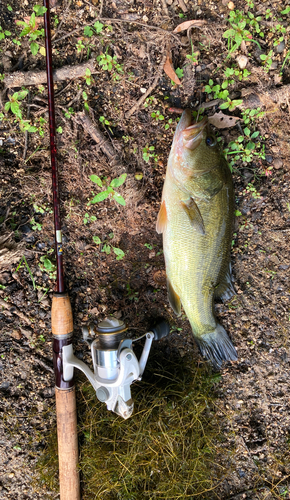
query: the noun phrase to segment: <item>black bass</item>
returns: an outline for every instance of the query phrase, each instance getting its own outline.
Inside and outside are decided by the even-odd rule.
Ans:
[[[217,321],[214,314],[214,298],[229,299],[234,292],[231,280],[230,255],[234,209],[234,193],[231,172],[209,128],[207,117],[192,125],[190,109],[183,112],[176,130],[168,162],[160,210],[157,221],[156,229],[158,233],[163,233],[163,248],[165,259],[169,303],[176,314],[180,315],[182,305],[191,325],[194,337],[203,356],[211,361],[213,366],[219,370],[223,361],[237,361],[237,353],[225,330]]]

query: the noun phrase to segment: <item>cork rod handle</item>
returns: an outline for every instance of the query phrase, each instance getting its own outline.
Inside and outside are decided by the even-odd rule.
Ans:
[[[62,379],[62,346],[72,344],[73,321],[72,312],[70,301],[67,293],[55,293],[53,297],[51,315],[52,332],[54,339],[53,345],[54,365],[56,384],[55,390],[57,422],[58,447],[59,465],[60,493],[60,500],[80,500],[80,485],[78,463],[78,451],[77,418],[75,389],[73,381],[67,382]]]

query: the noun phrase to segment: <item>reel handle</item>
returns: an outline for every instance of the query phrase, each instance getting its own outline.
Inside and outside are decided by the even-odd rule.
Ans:
[[[152,328],[151,330],[154,334],[154,340],[160,340],[168,335],[170,331],[170,327],[168,323],[164,320],[163,320]]]

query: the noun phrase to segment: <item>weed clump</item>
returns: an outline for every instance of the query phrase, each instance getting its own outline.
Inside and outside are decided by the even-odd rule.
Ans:
[[[85,383],[81,387],[78,403],[81,414],[79,420],[82,444],[80,448],[80,466],[83,477],[83,499],[123,500],[162,499],[208,498],[208,492],[217,484],[218,469],[213,464],[219,430],[213,407],[213,383],[217,381],[217,376],[210,373],[204,368],[193,366],[191,360],[167,357],[159,352],[155,352],[151,357],[142,381],[131,388],[135,406],[133,415],[127,422],[107,411],[106,407],[98,402],[91,386]]]

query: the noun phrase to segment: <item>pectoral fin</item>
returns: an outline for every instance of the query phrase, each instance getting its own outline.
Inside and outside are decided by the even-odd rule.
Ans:
[[[166,228],[167,224],[167,212],[166,207],[165,200],[163,200],[161,205],[160,210],[158,214],[156,226],[156,230],[158,234],[160,234],[164,232]]]
[[[181,312],[181,303],[180,298],[175,291],[169,279],[167,277],[167,289],[169,302],[173,310],[177,316],[180,316]]]
[[[196,230],[201,234],[205,235],[205,229],[203,219],[199,209],[193,198],[188,199],[190,200],[180,202],[183,208],[188,216],[191,223],[195,230]]]

